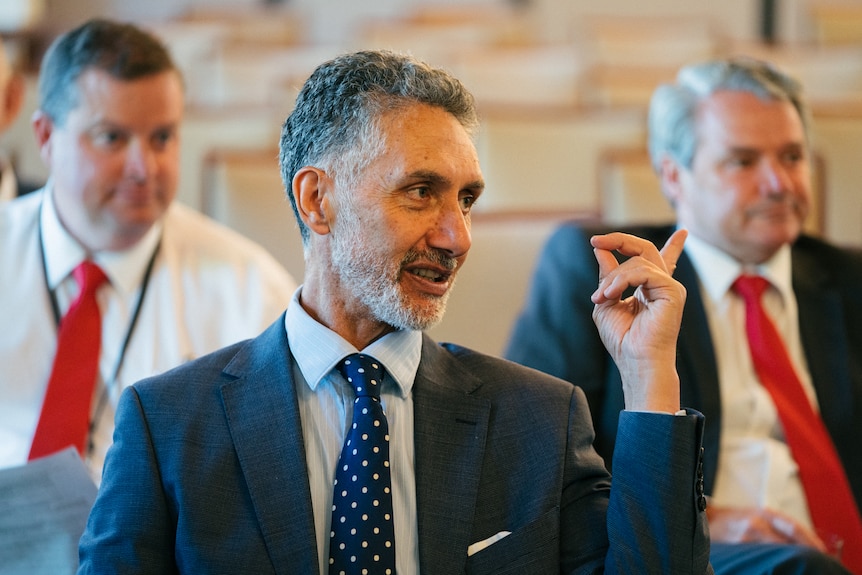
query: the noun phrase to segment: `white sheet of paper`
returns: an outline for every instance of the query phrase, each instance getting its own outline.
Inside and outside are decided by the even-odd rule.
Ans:
[[[0,469],[0,575],[58,575],[75,574],[78,564],[78,543],[97,493],[97,488],[75,449],[71,448],[15,468]]]

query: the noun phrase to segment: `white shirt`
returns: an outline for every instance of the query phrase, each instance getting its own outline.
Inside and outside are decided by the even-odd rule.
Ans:
[[[798,308],[792,285],[790,246],[783,246],[771,260],[755,268],[743,268],[741,264],[722,251],[690,234],[685,249],[697,271],[717,361],[722,413],[721,440],[717,475],[712,499],[715,506],[769,508],[791,516],[804,525],[812,525],[797,466],[786,443],[775,405],[769,393],[760,383],[755,373],[746,336],[744,302],[729,288],[742,272],[764,276],[772,285],[764,294],[764,307],[783,338],[796,371],[813,405],[817,409],[816,397],[802,347],[798,323]]]
[[[174,202],[163,219],[135,247],[119,252],[99,252],[92,257],[110,279],[97,293],[103,324],[99,376],[93,402],[94,432],[90,435],[93,448],[85,458],[95,480],[99,480],[104,457],[113,435],[114,409],[123,387],[239,340],[254,337],[279,317],[297,285],[286,271],[260,246],[188,208]],[[39,417],[56,348],[57,328],[48,289],[55,293],[61,317],[80,288],[70,273],[86,256],[85,250],[63,229],[54,208],[49,185],[44,189],[0,205],[0,417],[0,467],[25,464]],[[131,339],[117,371],[122,347],[136,307],[146,269],[157,245],[158,250]],[[40,232],[44,243],[46,279],[40,245]],[[100,397],[104,407],[97,409]]]
[[[375,341],[363,350],[356,350],[350,343],[309,316],[299,303],[301,287],[294,295],[286,313],[285,324],[291,353],[295,360],[294,372],[305,446],[321,575],[328,574],[330,522],[334,473],[348,427],[352,421],[353,389],[335,369],[341,359],[358,351],[376,358],[386,369],[381,395],[381,403],[386,414],[390,433],[390,453],[396,553],[396,572],[400,575],[417,575],[419,565],[414,456],[414,428],[412,387],[421,357],[422,333],[417,331],[394,331]]]

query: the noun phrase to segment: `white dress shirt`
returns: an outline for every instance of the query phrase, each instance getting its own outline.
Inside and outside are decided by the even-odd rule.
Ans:
[[[294,372],[305,446],[321,575],[328,574],[330,523],[334,473],[347,430],[352,420],[353,389],[337,371],[335,366],[346,356],[359,351],[376,359],[386,367],[381,394],[381,403],[387,418],[390,434],[390,452],[396,555],[396,572],[400,575],[417,575],[419,565],[414,456],[414,426],[412,388],[421,357],[422,333],[417,331],[394,331],[375,341],[363,350],[357,350],[350,343],[309,316],[299,303],[301,287],[291,301],[286,314],[285,325],[291,353],[295,360]]]
[[[717,475],[712,500],[715,506],[768,508],[788,515],[808,527],[812,525],[797,466],[786,443],[775,405],[769,393],[760,383],[754,370],[746,335],[744,302],[730,290],[734,281],[742,272],[764,276],[772,285],[764,294],[765,309],[783,338],[796,371],[813,405],[817,409],[816,397],[802,347],[798,323],[798,307],[792,287],[790,246],[784,246],[771,260],[755,268],[743,268],[741,264],[722,251],[690,234],[684,247],[697,271],[717,361],[722,413],[721,440]]]
[[[114,407],[123,387],[239,340],[255,336],[280,316],[297,284],[269,253],[246,238],[175,202],[162,220],[135,247],[119,252],[99,252],[91,256],[110,279],[97,293],[103,323],[99,375],[92,408],[94,429],[86,461],[97,482],[113,432]],[[87,255],[83,247],[74,240],[60,223],[51,198],[50,183],[44,189],[0,205],[0,409],[0,468],[25,463],[37,424],[56,348],[57,328],[49,293],[54,292],[61,317],[79,290],[71,272]],[[145,271],[158,245],[153,267],[128,346],[121,352],[141,293]]]

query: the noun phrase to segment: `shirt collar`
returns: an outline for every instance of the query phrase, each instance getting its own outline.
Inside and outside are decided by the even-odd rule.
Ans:
[[[72,273],[75,268],[88,257],[87,251],[66,229],[60,221],[53,199],[53,187],[50,180],[45,188],[40,218],[40,222],[46,269],[49,288],[53,290]],[[142,239],[130,248],[118,251],[102,251],[92,254],[91,259],[102,268],[114,288],[123,293],[130,293],[136,289],[140,283],[161,236],[163,223],[161,219],[156,222]]]
[[[783,300],[787,301],[792,295],[791,247],[787,244],[783,245],[772,258],[757,266],[745,266],[725,252],[694,235],[688,235],[684,249],[694,265],[703,288],[712,300],[717,301],[726,294],[738,276],[743,273],[759,275],[767,279],[781,294]]]
[[[375,341],[363,350],[358,350],[338,334],[313,319],[305,310],[299,302],[302,285],[294,293],[285,314],[285,326],[291,352],[309,386],[313,391],[332,372],[343,358],[358,351],[371,356],[383,363],[387,372],[399,387],[402,397],[406,397],[412,389],[421,356],[422,336],[421,331],[407,330],[396,330]]]

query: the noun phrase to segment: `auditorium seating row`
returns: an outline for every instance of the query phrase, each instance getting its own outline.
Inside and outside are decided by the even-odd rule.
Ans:
[[[303,275],[302,246],[279,176],[276,150],[280,128],[301,83],[319,62],[347,49],[368,47],[406,50],[458,74],[476,96],[483,123],[476,143],[488,190],[476,208],[473,227],[474,247],[450,302],[450,312],[432,335],[496,354],[500,353],[525,294],[538,252],[552,230],[564,219],[579,218],[618,224],[672,219],[645,153],[645,116],[649,95],[658,83],[672,80],[678,66],[719,54],[745,54],[770,59],[801,78],[812,102],[817,202],[807,228],[840,243],[862,245],[862,197],[857,188],[860,170],[857,154],[862,147],[862,40],[853,41],[851,32],[818,32],[824,40],[816,45],[768,46],[728,40],[712,22],[701,19],[645,21],[627,18],[595,19],[581,26],[581,35],[561,41],[542,41],[524,11],[494,8],[492,13],[479,10],[418,11],[393,22],[370,22],[347,43],[320,45],[305,41],[301,19],[269,16],[265,26],[250,16],[228,19],[204,15],[151,25],[170,46],[185,73],[189,103],[183,128],[180,199],[266,245],[298,279]],[[37,177],[44,173],[28,127],[28,110],[0,144],[11,144],[19,172]],[[28,106],[34,107],[34,82],[31,77]]]

